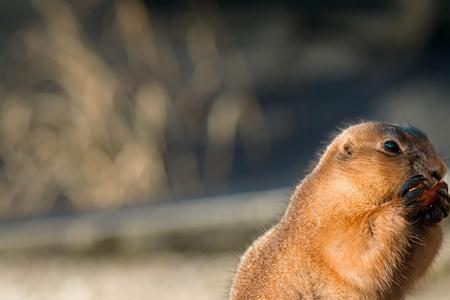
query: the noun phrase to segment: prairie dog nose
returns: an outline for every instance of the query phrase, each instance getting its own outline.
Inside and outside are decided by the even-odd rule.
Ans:
[[[437,170],[432,170],[430,173],[431,177],[437,180],[438,181],[440,181],[441,180],[443,176],[440,174],[439,173]]]
[[[412,166],[415,171],[423,175],[427,178],[430,185],[433,185],[440,181],[444,178],[446,171],[446,167],[442,160],[438,157],[434,158],[429,158],[423,153],[417,153],[414,157],[412,161]]]

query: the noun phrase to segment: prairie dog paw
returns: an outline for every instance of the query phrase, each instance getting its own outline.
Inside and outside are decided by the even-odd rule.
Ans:
[[[427,179],[422,175],[415,175],[407,180],[400,189],[399,194],[404,203],[407,210],[409,219],[413,221],[418,221],[426,225],[430,225],[438,223],[448,216],[450,208],[450,199],[448,193],[448,185],[444,182],[439,182],[431,187],[427,185]]]

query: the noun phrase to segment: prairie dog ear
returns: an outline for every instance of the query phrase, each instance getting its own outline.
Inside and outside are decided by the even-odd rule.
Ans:
[[[338,145],[338,149],[337,158],[343,160],[350,158],[354,153],[356,150],[356,143],[351,135],[346,135],[346,136],[342,138]]]

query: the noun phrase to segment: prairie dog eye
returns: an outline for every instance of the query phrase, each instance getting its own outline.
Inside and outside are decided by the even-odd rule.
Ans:
[[[392,140],[388,140],[383,144],[383,148],[386,152],[394,154],[399,154],[402,152],[397,142],[396,142]]]

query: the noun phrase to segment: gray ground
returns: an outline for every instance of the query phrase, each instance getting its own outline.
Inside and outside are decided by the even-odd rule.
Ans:
[[[268,220],[273,219],[283,204],[272,199],[282,199],[287,190],[273,190],[264,192],[247,193],[203,202],[194,202],[175,207],[169,206],[154,209],[151,214],[145,209],[141,211],[130,210],[125,214],[95,214],[78,218],[59,219],[24,222],[11,226],[0,227],[0,284],[0,300],[103,300],[178,299],[213,300],[226,299],[232,276],[237,264],[239,253],[233,250],[248,244],[243,237],[248,235],[248,228],[267,228]],[[432,299],[449,299],[450,264],[450,224],[447,219],[443,224],[445,234],[443,247],[428,276],[409,299],[419,300]],[[91,236],[95,242],[95,232],[126,238],[121,242],[129,247],[117,247],[124,250],[108,255],[101,251],[109,248],[95,248],[93,243],[90,247],[76,236]],[[169,242],[175,240],[190,240],[200,245],[196,250],[185,248],[184,252],[170,252],[169,248],[146,250],[131,242],[137,240],[151,240]],[[229,244],[220,251],[216,248],[207,249],[207,245],[218,244],[219,240]],[[50,246],[64,248],[66,255],[52,254]],[[24,253],[36,253],[37,246],[45,248],[39,256]],[[106,231],[113,219],[117,231]],[[72,241],[66,246],[61,240],[65,236]],[[203,212],[203,219],[199,219],[195,212]],[[163,219],[177,220],[166,224]],[[129,236],[126,232],[133,233],[134,239]],[[137,226],[141,231],[131,230]],[[70,255],[66,253],[85,253]],[[81,228],[75,224],[84,224]],[[143,231],[142,227],[151,230]],[[116,244],[121,245],[119,238]]]
[[[102,299],[116,300],[161,299],[191,299],[204,300],[225,299],[232,271],[237,259],[230,255],[190,256],[191,257],[167,254],[131,257],[103,257],[95,258],[58,256],[50,257],[2,257],[0,264],[1,274],[0,284],[1,288],[0,299],[5,300],[79,300]]]
[[[226,295],[237,260],[237,256],[229,253],[201,255],[184,255],[168,253],[128,256],[100,256],[96,257],[76,256],[2,256],[0,260],[0,300],[42,300],[46,299],[63,300],[75,300],[106,299],[110,300],[167,299],[189,299],[204,300],[226,299]],[[449,293],[450,273],[442,274],[442,268],[434,268],[440,270],[438,276],[434,270],[411,299],[417,300],[424,299],[449,299]]]

